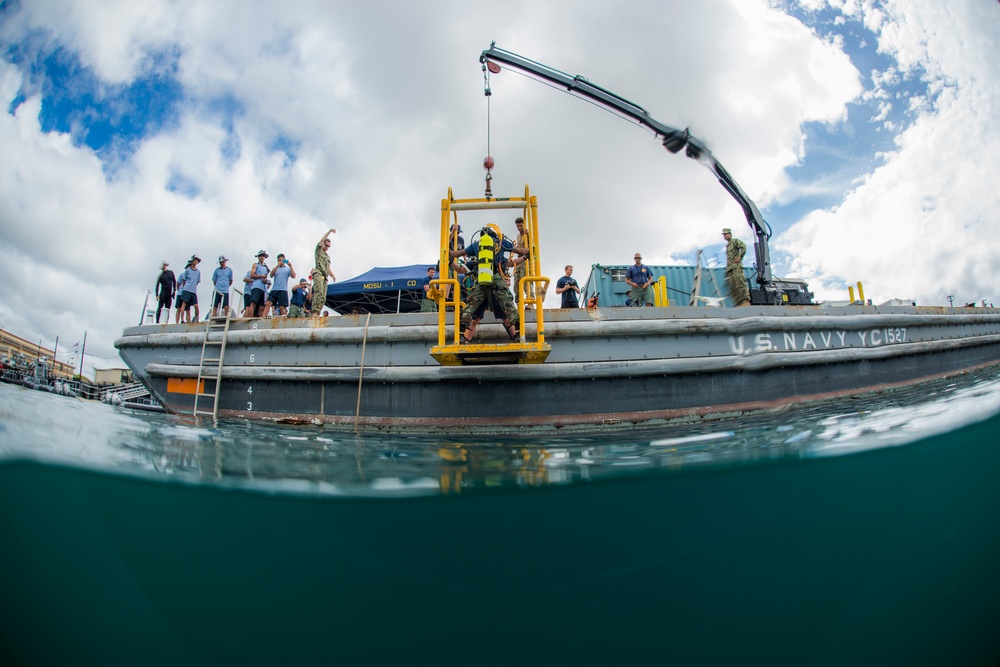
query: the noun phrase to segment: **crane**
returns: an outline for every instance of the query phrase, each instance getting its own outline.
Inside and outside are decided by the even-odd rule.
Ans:
[[[777,304],[789,302],[785,280],[776,285],[771,270],[768,241],[772,232],[756,206],[702,141],[692,136],[687,128],[682,130],[664,124],[652,118],[644,108],[578,75],[570,75],[498,47],[494,43],[479,56],[483,67],[494,73],[500,72],[502,65],[564,88],[571,93],[586,99],[634,121],[654,132],[668,151],[674,155],[683,149],[686,156],[696,160],[710,169],[723,187],[740,205],[750,226],[756,235],[754,246],[755,255],[756,287],[751,286],[751,301],[756,304]],[[799,302],[796,294],[791,302]],[[793,288],[792,292],[800,292],[799,288]]]

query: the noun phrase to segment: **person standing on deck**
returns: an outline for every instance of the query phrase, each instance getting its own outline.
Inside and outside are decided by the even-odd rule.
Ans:
[[[251,316],[251,297],[253,280],[251,271],[248,271],[243,280],[243,294],[244,308],[241,317],[246,318]]]
[[[646,266],[642,264],[642,254],[636,253],[634,257],[635,264],[629,267],[626,273],[626,282],[631,288],[629,292],[630,297],[634,304],[638,306],[652,306],[654,302],[653,291],[651,286],[653,279],[653,274]]]
[[[431,285],[431,281],[435,279],[436,266],[430,266],[427,270],[427,274],[423,280],[422,286],[423,294],[421,302],[420,312],[438,312],[437,303],[436,299],[438,295],[439,290],[435,287]]]
[[[513,277],[513,289],[515,302],[519,302],[521,294],[520,280],[527,275],[528,265],[523,261],[516,264]],[[515,242],[516,246],[530,250],[530,239],[528,234],[525,229],[525,225],[523,217],[516,217],[515,223],[518,233]],[[535,295],[534,283],[527,284],[528,298],[533,299]],[[525,304],[526,309],[533,308],[532,304]]]
[[[214,288],[211,316],[215,317],[219,316],[220,310],[224,317],[229,307],[229,294],[233,281],[233,274],[232,269],[226,266],[228,259],[223,256],[218,257],[219,266],[213,271],[212,280]]]
[[[182,319],[187,322],[197,322],[199,318],[200,314],[197,296],[197,288],[200,283],[200,272],[198,269],[198,265],[201,260],[197,255],[193,255],[189,261],[189,265],[183,274],[184,278],[181,282],[180,291],[180,299],[181,303],[177,314],[178,322]],[[194,310],[193,320],[191,319],[190,308]]]
[[[740,240],[732,237],[732,232],[730,228],[724,228],[721,233],[727,243],[726,252],[727,261],[726,274],[726,281],[735,306],[749,305],[750,301],[749,291],[742,264],[746,251],[746,245]]]
[[[169,324],[169,312],[173,298],[176,292],[177,282],[174,273],[168,269],[169,263],[164,260],[161,264],[161,273],[158,279],[156,287],[156,295],[158,299],[158,306],[156,312],[156,323],[160,322],[161,311],[165,308],[167,312],[166,320]]]
[[[556,293],[562,295],[561,308],[565,309],[570,308],[579,308],[579,299],[578,295],[581,291],[576,280],[572,277],[573,269],[572,265],[565,266],[565,275],[557,281]]]
[[[273,307],[276,315],[287,315],[289,302],[288,287],[289,278],[293,279],[297,277],[290,261],[287,261],[284,254],[280,253],[277,257],[278,264],[271,270],[270,275],[273,280],[272,288],[267,298],[267,303],[264,317],[268,315]]]
[[[257,262],[250,269],[250,275],[252,279],[249,317],[263,317],[265,313],[267,285],[269,281],[268,277],[270,270],[264,261],[269,255],[262,249],[256,254]]]
[[[331,282],[335,282],[336,278],[330,267],[330,258],[327,252],[331,245],[329,235],[337,231],[331,227],[318,242],[315,249],[315,265],[312,271],[313,289],[312,305],[313,317],[320,317],[326,303],[327,293],[327,277],[331,278]]]

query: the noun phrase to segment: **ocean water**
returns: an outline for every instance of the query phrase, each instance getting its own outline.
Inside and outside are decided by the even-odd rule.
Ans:
[[[993,368],[900,390],[796,407],[765,415],[603,435],[508,438],[356,436],[319,427],[252,424],[235,420],[201,423],[0,385],[0,665],[360,664],[999,665],[1000,646],[1000,370]]]

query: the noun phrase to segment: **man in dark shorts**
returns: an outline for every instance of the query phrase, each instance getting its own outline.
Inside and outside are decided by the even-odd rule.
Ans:
[[[229,294],[233,281],[233,273],[231,268],[227,267],[228,259],[223,256],[219,256],[219,266],[214,271],[212,277],[214,292],[212,303],[212,317],[217,317],[221,313],[224,317],[229,307]]]
[[[273,280],[272,288],[267,297],[267,303],[265,311],[265,317],[274,309],[274,315],[287,315],[289,303],[288,284],[289,280],[297,277],[290,261],[286,261],[285,254],[281,253],[277,256],[277,266],[271,270],[269,275]]]
[[[251,266],[250,271],[250,275],[252,279],[251,288],[251,296],[248,317],[259,317],[264,315],[266,306],[265,301],[266,288],[269,281],[268,275],[270,271],[264,260],[269,256],[264,250],[260,250],[257,254],[257,263]]]
[[[200,313],[197,296],[197,288],[200,283],[200,272],[197,267],[201,259],[194,254],[189,261],[188,267],[183,274],[185,277],[180,288],[180,307],[178,313],[178,318],[188,322],[193,321],[197,323]],[[192,307],[194,313],[192,321],[190,313]]]

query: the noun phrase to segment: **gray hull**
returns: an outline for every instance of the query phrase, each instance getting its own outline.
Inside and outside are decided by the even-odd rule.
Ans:
[[[677,419],[722,417],[791,403],[881,390],[1000,362],[1000,310],[857,306],[844,308],[802,307],[686,308],[604,308],[597,310],[546,310],[544,334],[552,350],[544,364],[472,366],[441,366],[428,352],[437,342],[436,315],[418,314],[337,317],[320,320],[235,320],[230,327],[219,395],[220,417],[333,425],[346,429],[430,432],[464,430],[477,433],[529,431],[561,427],[593,431],[635,424],[654,426]],[[127,329],[116,343],[122,358],[169,412],[192,413],[205,324],[187,325],[148,325]],[[480,328],[480,342],[500,341],[500,326],[488,322]],[[525,335],[532,341],[536,333],[530,317]]]

